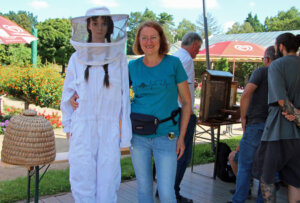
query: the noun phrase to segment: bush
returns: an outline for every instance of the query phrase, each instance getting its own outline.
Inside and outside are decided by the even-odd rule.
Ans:
[[[60,104],[60,100],[62,92],[63,83],[64,81],[60,74],[51,68],[46,67],[38,68],[29,67],[7,66],[0,66],[0,93],[10,95],[23,101],[27,104],[34,104],[38,106],[45,107],[50,107],[58,109]]]

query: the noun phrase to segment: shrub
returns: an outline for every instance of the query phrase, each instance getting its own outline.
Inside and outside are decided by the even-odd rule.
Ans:
[[[61,117],[59,116],[57,112],[56,113],[52,112],[52,114],[46,114],[46,111],[42,112],[44,113],[39,113],[37,114],[46,118],[44,119],[47,119],[49,121],[53,128],[57,128],[62,127]]]
[[[63,84],[64,81],[60,74],[51,68],[47,67],[37,68],[30,67],[6,66],[0,66],[0,93],[10,95],[23,101],[28,105],[30,104],[34,104],[38,106],[45,107],[59,108]]]

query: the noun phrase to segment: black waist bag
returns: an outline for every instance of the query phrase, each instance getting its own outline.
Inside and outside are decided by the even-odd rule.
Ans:
[[[161,120],[160,121],[157,117],[150,115],[135,113],[131,113],[130,117],[131,119],[132,125],[132,129],[133,133],[141,135],[149,135],[156,134],[156,131],[160,123],[162,123],[172,119],[174,125],[178,124],[176,120],[175,122],[175,118],[179,111],[179,108],[171,113],[171,116],[165,119]]]

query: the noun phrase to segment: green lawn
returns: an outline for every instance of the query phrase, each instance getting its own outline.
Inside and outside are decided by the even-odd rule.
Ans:
[[[49,170],[45,175],[42,180],[40,184],[40,196],[51,195],[64,192],[70,192],[69,176],[69,172],[68,168],[63,170]],[[0,203],[8,203],[20,200],[26,199],[27,185],[27,177],[21,177],[14,180],[6,181],[0,181]],[[206,143],[204,144],[197,144],[195,148],[194,163],[197,164],[202,164],[209,163],[214,161],[214,157],[212,152],[210,144]],[[130,157],[126,157],[121,159],[122,173],[122,181],[131,179],[135,178],[135,175]],[[233,151],[240,141],[241,136],[232,138],[223,140],[221,141],[228,144]],[[32,180],[31,191],[31,195],[33,198],[34,184],[34,180]]]

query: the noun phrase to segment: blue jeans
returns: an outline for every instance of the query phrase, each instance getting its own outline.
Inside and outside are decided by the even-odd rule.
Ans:
[[[160,201],[166,203],[175,203],[176,199],[174,190],[175,174],[176,176],[177,158],[176,150],[177,144],[177,138],[170,140],[167,135],[153,138],[149,138],[141,136],[133,135],[130,150],[133,164],[137,180],[138,186],[138,199],[139,203],[154,203],[153,186],[152,161],[153,156],[156,168],[157,180],[157,184],[159,195]]]
[[[177,162],[177,169],[176,174],[175,185],[174,187],[176,196],[179,196],[180,186],[180,184],[182,180],[186,169],[191,160],[192,152],[193,141],[193,137],[197,119],[194,113],[190,117],[190,119],[187,128],[186,134],[184,139],[185,145],[185,150],[183,155]]]
[[[245,202],[248,196],[248,193],[250,186],[252,167],[255,155],[255,153],[261,141],[261,139],[264,128],[265,123],[257,123],[255,124],[247,124],[246,127],[245,132],[242,139],[240,143],[240,150],[238,164],[238,170],[236,182],[236,190],[234,195],[233,196],[232,201],[235,203],[240,203]],[[258,198],[258,202],[259,200],[261,198]]]

